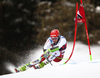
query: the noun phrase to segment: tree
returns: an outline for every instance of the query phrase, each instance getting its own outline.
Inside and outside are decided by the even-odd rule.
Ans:
[[[8,2],[4,0],[2,0],[0,3],[1,3],[0,7],[2,8],[0,8],[1,12],[0,10],[1,14],[0,15],[2,15],[2,18],[0,18],[0,24],[1,24],[0,28],[2,32],[1,33],[0,45],[5,47],[9,49],[10,50],[25,50],[25,48],[27,49],[28,47],[27,46],[32,44],[33,46],[33,42],[35,45],[35,43],[34,39],[32,39],[35,35],[36,37],[37,32],[33,30],[36,30],[37,18],[35,16],[34,11],[35,13],[37,3],[36,0],[12,0],[9,2]]]

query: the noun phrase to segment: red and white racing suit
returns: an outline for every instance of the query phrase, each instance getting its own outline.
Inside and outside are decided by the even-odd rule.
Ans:
[[[66,37],[60,36],[58,39],[57,43],[54,43],[51,38],[51,37],[48,38],[45,44],[43,49],[44,51],[52,47],[54,47],[58,46],[59,48],[60,49],[54,52],[50,52],[50,54],[53,56],[49,56],[48,60],[50,61],[59,62],[63,59],[59,59],[59,58],[63,58],[67,45],[67,42],[65,38]],[[42,57],[41,61],[41,62],[45,60],[45,58],[43,58],[44,55],[40,56]],[[57,57],[58,57],[58,58],[57,59]]]

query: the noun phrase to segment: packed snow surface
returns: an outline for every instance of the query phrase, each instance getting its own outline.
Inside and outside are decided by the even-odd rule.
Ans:
[[[40,78],[100,78],[100,46],[94,45],[91,46],[92,57],[92,61],[90,61],[90,59],[88,45],[83,44],[80,42],[76,42],[75,49],[73,54],[72,57],[67,64],[63,65],[62,65],[66,60],[64,59],[67,59],[71,53],[72,51],[73,44],[72,42],[68,42],[67,47],[67,49],[63,60],[59,63],[52,62],[53,66],[49,64],[44,67],[45,68],[35,70],[34,68],[31,68],[26,71],[22,72],[9,74],[3,75],[0,76],[0,78],[35,78],[33,77]],[[42,53],[42,46],[40,47],[35,50],[31,50],[30,55],[30,56],[26,58],[28,58],[27,61],[34,60],[38,58],[39,58]],[[12,69],[16,68],[11,64],[7,64],[9,65],[8,68],[10,70],[13,72],[15,71]],[[34,54],[31,53],[34,51],[36,51],[36,53]]]

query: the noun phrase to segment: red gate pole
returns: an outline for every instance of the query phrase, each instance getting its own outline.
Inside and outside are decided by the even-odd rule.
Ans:
[[[92,58],[90,45],[88,32],[86,20],[86,19],[85,17],[85,21],[84,24],[85,22],[85,27],[87,38],[88,45],[89,49],[90,59],[91,62],[92,60]],[[82,6],[82,0],[80,0],[81,4]]]
[[[87,39],[89,50],[90,57],[90,61],[92,61],[92,57],[91,52],[89,39],[87,27],[86,20],[85,23],[85,27],[86,31]]]
[[[82,0],[80,0],[81,4],[83,3]]]
[[[74,39],[73,48],[71,53],[69,57],[65,63],[62,64],[65,64],[69,61],[73,54],[75,46],[76,38],[77,26],[77,15],[78,7],[78,3],[76,3],[76,13],[75,26],[75,30]]]

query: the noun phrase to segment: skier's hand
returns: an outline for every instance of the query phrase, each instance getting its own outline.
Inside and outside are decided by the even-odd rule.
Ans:
[[[50,53],[50,51],[47,51],[44,55],[45,58],[49,58],[48,57]]]

